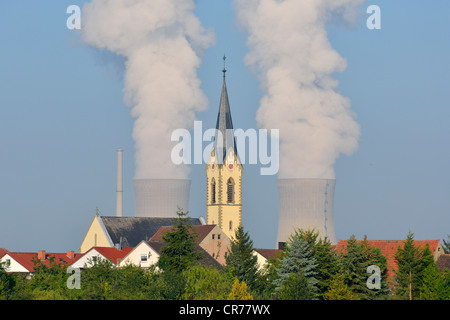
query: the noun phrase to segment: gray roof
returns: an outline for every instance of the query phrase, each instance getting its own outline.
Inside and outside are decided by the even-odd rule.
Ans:
[[[176,218],[141,217],[126,217],[104,216],[100,216],[101,219],[114,245],[115,244],[121,243],[123,247],[135,247],[143,240],[147,241],[163,226],[170,226],[177,223]],[[193,225],[200,225],[202,224],[199,218],[190,218],[186,223]]]

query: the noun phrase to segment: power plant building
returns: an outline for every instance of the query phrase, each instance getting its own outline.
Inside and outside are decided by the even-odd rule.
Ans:
[[[189,201],[191,180],[187,179],[135,179],[133,182],[135,205],[135,217],[163,217],[167,218],[172,217],[177,217],[177,212],[179,208],[186,212],[189,210]]]

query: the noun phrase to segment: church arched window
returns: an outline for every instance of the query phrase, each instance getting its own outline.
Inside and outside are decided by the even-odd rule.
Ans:
[[[211,203],[214,204],[216,203],[216,183],[214,177],[211,182]]]
[[[227,182],[227,203],[234,203],[234,180],[231,178],[229,178]]]

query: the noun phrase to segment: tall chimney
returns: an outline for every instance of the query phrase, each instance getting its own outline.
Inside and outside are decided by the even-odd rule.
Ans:
[[[182,208],[184,212],[188,211],[191,180],[187,179],[134,179],[133,183],[135,202],[135,217],[177,217],[178,207]]]
[[[117,188],[116,195],[117,193],[116,206],[116,216],[118,217],[122,217],[123,197],[122,175],[122,158],[123,150],[118,148],[117,153]]]
[[[333,212],[333,206],[335,183],[335,179],[277,179],[279,199],[279,219],[277,241],[278,247],[288,240],[290,235],[297,229],[310,230],[314,229],[314,231],[319,233],[319,237],[323,238],[326,237],[332,244],[336,243],[334,227]]]

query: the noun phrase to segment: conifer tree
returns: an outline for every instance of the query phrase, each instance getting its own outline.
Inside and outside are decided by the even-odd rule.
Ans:
[[[317,297],[317,284],[318,280],[314,277],[317,275],[317,264],[311,244],[306,241],[302,236],[297,234],[290,238],[285,247],[286,255],[280,260],[279,267],[277,270],[278,277],[274,281],[275,289],[276,293],[279,293],[280,289],[287,286],[285,282],[293,279],[291,275],[300,272],[303,274],[298,276],[299,282],[300,284],[302,275],[306,279],[305,284],[310,292],[313,299]]]
[[[345,278],[345,282],[350,290],[357,295],[359,299],[366,299],[369,294],[370,296],[370,291],[367,287],[367,269],[370,264],[369,261],[364,253],[361,245],[359,245],[354,235],[353,234],[347,242],[346,251],[342,256],[341,261],[342,271]]]
[[[386,298],[389,293],[387,278],[387,259],[383,254],[382,256],[381,250],[370,245],[367,239],[367,236],[364,236],[363,241],[360,242],[360,244],[363,254],[368,261],[368,266],[374,265],[379,267],[381,272],[380,277],[380,289],[371,289],[365,298],[369,299]],[[366,272],[366,281],[368,276]]]
[[[355,294],[351,291],[345,283],[345,277],[343,273],[341,272],[336,273],[331,279],[328,291],[324,293],[324,299],[327,300],[352,300],[355,298]]]
[[[247,291],[247,286],[245,282],[240,282],[236,277],[231,290],[231,291],[228,296],[228,300],[253,300],[253,296]]]
[[[448,270],[444,270],[441,275],[435,263],[430,263],[425,269],[423,273],[422,282],[420,289],[420,299],[427,300],[450,300],[450,287],[447,282],[447,274]]]
[[[448,235],[447,236],[447,240],[444,239],[442,240],[443,244],[444,253],[446,254],[450,254],[450,234]]]
[[[240,281],[245,283],[252,290],[259,290],[260,285],[257,261],[257,257],[253,253],[253,242],[250,238],[248,232],[244,232],[244,229],[241,224],[235,231],[235,235],[231,240],[230,248],[226,258],[226,272],[230,273]]]
[[[309,230],[297,229],[291,237],[299,236],[305,239],[311,246],[313,250],[313,256],[316,260],[317,266],[315,278],[318,280],[317,285],[319,298],[323,298],[323,294],[328,290],[330,282],[332,276],[338,272],[339,266],[338,256],[332,247],[330,240],[327,238],[323,238],[319,237],[319,233],[314,230]]]
[[[414,233],[409,232],[405,241],[404,242],[403,247],[399,246],[394,256],[397,264],[397,268],[395,276],[396,286],[396,294],[402,298],[411,300],[419,298],[421,284],[422,274],[425,269],[432,261],[430,261],[430,255],[431,251],[426,249],[426,248],[422,250],[414,245]]]
[[[316,294],[314,289],[308,283],[308,279],[304,275],[301,269],[296,272],[290,273],[286,281],[282,282],[278,291],[278,298],[281,300],[311,300],[316,299]]]
[[[176,218],[176,224],[173,230],[164,233],[163,238],[165,245],[161,250],[161,255],[159,259],[158,264],[162,269],[176,272],[180,272],[193,265],[201,259],[201,254],[194,249],[196,245],[195,240],[198,235],[192,230],[192,226],[187,223],[189,218],[187,217],[188,213],[179,208],[177,212],[178,218]]]

